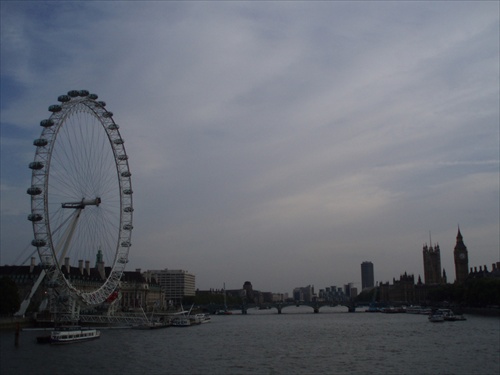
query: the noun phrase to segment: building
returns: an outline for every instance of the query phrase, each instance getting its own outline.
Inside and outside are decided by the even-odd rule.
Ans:
[[[423,253],[424,275],[424,282],[426,285],[443,284],[443,279],[441,275],[441,265],[440,250],[439,245],[432,246],[432,244],[428,247],[426,243],[423,247]]]
[[[244,286],[243,284],[243,289],[245,292],[246,301],[249,302],[254,302],[254,294],[253,287],[250,281],[245,281]]]
[[[374,286],[374,270],[373,263],[368,261],[364,261],[361,265],[361,274],[362,286],[362,290],[369,288],[373,288]]]
[[[293,293],[293,297],[295,301],[306,302],[312,302],[315,297],[314,290],[314,286],[309,285],[305,287],[300,287],[294,288]]]
[[[463,241],[463,238],[460,231],[459,227],[456,239],[456,244],[454,250],[454,257],[456,278],[455,282],[460,284],[465,282],[468,276],[468,268],[469,270],[468,261],[468,251]]]
[[[188,271],[180,270],[171,270],[165,269],[163,270],[150,270],[146,272],[150,273],[155,278],[160,285],[165,295],[165,298],[169,306],[173,305],[178,307],[182,302],[183,297],[190,296],[195,296],[195,275],[188,273]]]
[[[415,286],[414,275],[409,275],[405,272],[404,274],[400,275],[399,281],[393,278],[393,284],[385,283],[380,283],[379,288],[379,300],[384,302],[401,303],[405,304],[410,303],[415,301]]]
[[[319,294],[319,296],[320,300],[335,303],[340,303],[348,300],[348,298],[344,292],[342,287],[332,286],[328,287],[324,288],[326,289],[320,289]]]
[[[111,313],[118,310],[127,311],[138,309],[149,311],[158,306],[157,302],[163,299],[160,287],[154,280],[144,278],[139,269],[135,271],[124,271],[117,289],[99,306],[82,306],[80,314],[84,314],[107,311]],[[44,280],[38,287],[35,286],[42,270],[41,264],[36,264],[36,258],[32,257],[30,266],[0,266],[0,277],[8,277],[14,281],[18,289],[20,300],[24,300],[32,293],[29,305],[24,313],[44,312],[48,307],[48,280]],[[78,267],[70,267],[70,258],[65,258],[61,271],[66,279],[70,281],[71,285],[80,291],[91,292],[101,287],[111,272],[111,267],[105,267],[104,263],[98,253],[96,267],[90,267],[90,261],[79,260]]]

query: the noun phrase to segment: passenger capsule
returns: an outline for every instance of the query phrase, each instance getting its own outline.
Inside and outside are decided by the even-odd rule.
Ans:
[[[131,175],[132,174],[128,171],[124,171],[126,172],[122,172],[121,175],[123,177],[130,177]]]
[[[125,224],[123,227],[124,230],[132,230],[133,228],[134,227],[130,224]]]
[[[49,111],[54,113],[59,112],[63,109],[62,108],[59,104],[53,104],[55,105],[50,105],[48,109]]]
[[[42,239],[35,239],[31,241],[31,244],[36,247],[42,247],[46,245],[46,241]]]
[[[27,189],[27,194],[32,195],[38,195],[42,193],[42,189],[39,187],[33,186]]]
[[[54,125],[54,121],[51,119],[45,119],[40,122],[40,126],[47,128],[52,126]]]
[[[123,192],[125,195],[130,195],[134,192],[130,189],[124,189]]]
[[[99,104],[103,107],[107,106],[106,105],[106,102],[102,101],[98,101],[98,105]]]
[[[78,97],[79,95],[79,91],[77,90],[72,90],[68,92],[68,95],[71,97]]]
[[[37,222],[42,220],[43,218],[41,214],[32,214],[28,215],[28,220],[33,222]]]
[[[29,168],[33,170],[39,170],[43,168],[44,166],[44,164],[42,162],[38,161],[34,162],[32,162],[29,164]]]
[[[119,160],[123,161],[128,160],[128,156],[126,155],[118,155],[118,160]]]
[[[130,213],[134,211],[133,207],[125,207],[124,210],[124,212],[129,213]]]
[[[108,129],[111,130],[118,130],[119,128],[120,127],[116,124],[112,124],[108,126]]]
[[[120,145],[124,143],[124,140],[120,138],[116,139],[112,142],[115,143],[113,144]]]
[[[71,97],[67,95],[61,95],[58,97],[58,101],[63,102],[67,102],[71,100]]]
[[[103,113],[103,117],[107,118],[111,118],[113,115],[113,113],[109,111]]]
[[[89,94],[89,98],[93,100],[96,100],[98,97],[98,95],[96,94],[91,93],[93,94]]]
[[[49,142],[45,139],[41,138],[37,139],[35,139],[33,143],[35,146],[40,147],[46,146],[48,143]]]
[[[128,241],[123,241],[121,244],[122,247],[130,247],[131,245],[132,244]]]
[[[85,90],[80,90],[79,92],[79,96],[84,97],[88,96],[89,95],[89,91]]]

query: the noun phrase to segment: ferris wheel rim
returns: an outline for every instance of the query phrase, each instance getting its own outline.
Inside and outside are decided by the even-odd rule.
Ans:
[[[40,137],[33,142],[36,149],[34,161],[28,166],[32,171],[32,178],[31,185],[27,192],[31,197],[31,214],[27,217],[33,224],[34,237],[32,244],[37,248],[41,262],[48,275],[57,284],[86,305],[96,305],[105,301],[117,287],[128,260],[128,255],[131,244],[132,218],[133,209],[131,175],[127,155],[119,129],[113,118],[113,113],[107,110],[105,102],[97,101],[98,96],[85,90],[70,90],[67,95],[62,95],[58,97],[60,104],[51,105],[48,110],[52,113],[50,117],[40,123],[43,129]],[[76,112],[92,117],[98,127],[99,123],[106,134],[102,138],[108,141],[111,151],[109,158],[113,158],[117,181],[119,202],[115,204],[119,213],[116,241],[112,264],[100,287],[91,291],[87,291],[77,288],[64,274],[61,270],[63,265],[56,252],[51,225],[51,215],[49,211],[50,171],[56,140],[63,127]],[[81,211],[88,205],[99,205],[102,198],[98,197],[84,197],[78,202],[61,202],[63,208],[70,208]]]

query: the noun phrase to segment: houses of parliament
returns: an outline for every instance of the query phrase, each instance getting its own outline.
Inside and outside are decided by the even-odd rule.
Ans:
[[[441,266],[441,250],[438,244],[434,246],[430,243],[423,246],[424,281],[419,275],[417,283],[413,274],[403,273],[398,280],[394,277],[392,285],[388,282],[379,284],[380,301],[407,301],[419,303],[425,302],[428,298],[428,293],[437,288],[448,283],[446,271]],[[500,262],[492,263],[492,270],[488,270],[487,266],[473,267],[469,267],[469,261],[468,250],[464,242],[460,229],[458,228],[455,247],[453,252],[455,269],[455,280],[450,282],[458,285],[463,284],[470,278],[491,277],[500,277]]]
[[[440,249],[438,243],[433,247],[431,242],[428,246],[424,244],[423,251],[424,277],[424,281],[426,285],[446,284],[447,280],[446,271],[441,267]],[[456,277],[455,282],[461,284],[465,282],[469,274],[468,250],[464,243],[459,227],[456,239],[456,243],[453,254],[454,255],[455,273]],[[471,269],[470,273],[478,272]],[[494,263],[492,268],[496,269],[496,265]],[[484,271],[487,271],[486,265]]]

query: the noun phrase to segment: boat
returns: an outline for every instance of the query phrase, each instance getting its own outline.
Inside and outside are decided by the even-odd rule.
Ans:
[[[181,316],[174,318],[171,323],[171,326],[174,327],[187,327],[191,326],[191,321],[188,317],[184,316]]]
[[[452,310],[448,309],[441,309],[437,311],[439,311],[441,312],[443,316],[445,321],[463,321],[467,319],[461,314],[454,314]]]
[[[439,314],[431,314],[428,318],[430,322],[436,323],[437,322],[444,322],[444,316]]]
[[[232,315],[232,312],[228,310],[227,306],[226,291],[225,282],[223,285],[224,309],[220,309],[216,311],[216,315]]]
[[[455,315],[452,310],[448,309],[438,309],[434,311],[433,311],[431,315],[429,317],[429,321],[433,322],[450,321],[464,321],[467,319],[461,314],[459,314]]]
[[[422,306],[408,306],[410,307],[406,307],[406,313],[413,314],[424,314],[428,315],[431,313],[431,309],[420,307]]]
[[[158,321],[152,322],[154,321],[148,321],[146,322],[141,324],[135,325],[130,328],[135,329],[142,329],[140,330],[156,329],[165,328],[170,326],[170,324],[166,322]]]
[[[211,319],[209,315],[207,314],[199,313],[201,314],[195,314],[193,318],[193,319],[195,322],[196,323],[202,324],[211,322]]]
[[[95,329],[89,328],[83,328],[79,326],[62,326],[53,329],[49,335],[41,336],[37,337],[37,343],[64,344],[68,344],[92,340],[100,338],[100,331]]]
[[[403,313],[407,312],[406,311],[404,308],[398,307],[400,308],[391,307],[381,308],[380,312],[388,314]]]
[[[232,315],[232,312],[224,309],[225,310],[218,310],[216,311],[216,315]]]
[[[138,324],[131,327],[133,329],[139,329],[143,330],[154,329],[165,328],[169,326],[170,322],[162,317],[159,318],[161,319],[155,319],[153,313],[154,315],[154,308],[150,318],[148,318],[143,308],[141,306],[141,310],[144,316],[144,320],[143,323]]]

